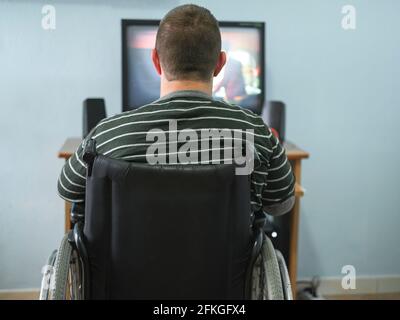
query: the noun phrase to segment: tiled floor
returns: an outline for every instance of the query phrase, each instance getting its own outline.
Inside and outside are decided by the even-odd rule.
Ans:
[[[325,296],[324,298],[331,300],[400,300],[400,293],[382,293],[380,294],[361,294],[343,295],[339,295]]]
[[[0,300],[37,300],[39,296],[39,292],[37,291],[25,291],[23,292],[0,292]]]
[[[389,293],[387,294],[367,294],[363,295],[359,294],[345,295],[340,295],[324,296],[325,299],[332,300],[400,300],[400,293]],[[37,300],[40,292],[33,291],[28,292],[14,292],[0,293],[0,300]]]

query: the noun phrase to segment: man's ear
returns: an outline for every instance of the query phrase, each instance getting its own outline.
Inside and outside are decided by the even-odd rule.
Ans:
[[[220,72],[225,65],[226,63],[226,53],[223,51],[221,51],[219,55],[216,67],[214,71],[214,72],[213,76],[216,77]]]
[[[152,50],[151,56],[152,58],[153,64],[158,74],[161,76],[162,72],[161,68],[161,64],[157,50],[155,48],[153,49]]]

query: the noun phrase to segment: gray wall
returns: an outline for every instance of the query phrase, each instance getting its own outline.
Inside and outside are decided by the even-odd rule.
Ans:
[[[324,276],[339,276],[343,265],[353,264],[361,275],[400,274],[400,254],[398,229],[400,222],[398,191],[400,152],[397,124],[400,114],[399,78],[400,74],[399,2],[387,0],[353,1],[325,0],[194,1],[208,7],[220,20],[258,20],[267,22],[267,81],[268,99],[281,99],[287,103],[288,138],[311,153],[311,159],[304,161],[303,184],[307,190],[301,206],[301,215],[299,277],[306,277],[316,274]],[[51,250],[57,246],[63,234],[63,201],[56,195],[56,180],[63,163],[56,155],[65,137],[81,135],[81,103],[87,96],[105,96],[109,115],[121,112],[121,79],[120,18],[159,18],[171,8],[186,1],[119,1],[0,1],[0,197],[0,289],[39,287],[40,283],[40,269]],[[357,8],[357,30],[345,32],[341,27],[341,6],[351,3]],[[57,15],[56,31],[44,31],[41,27],[41,7],[48,3],[55,6]]]

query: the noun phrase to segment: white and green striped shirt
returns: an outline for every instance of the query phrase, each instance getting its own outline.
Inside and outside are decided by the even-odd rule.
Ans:
[[[274,214],[283,213],[291,208],[293,200],[295,181],[291,166],[286,156],[284,149],[260,116],[240,107],[216,100],[203,93],[195,91],[178,91],[164,97],[152,103],[135,110],[125,112],[103,120],[90,132],[87,138],[96,140],[97,152],[113,158],[137,162],[146,162],[146,152],[149,146],[154,143],[147,141],[146,136],[149,131],[156,128],[168,133],[170,120],[174,120],[177,124],[177,130],[191,129],[197,132],[206,129],[226,129],[243,132],[250,129],[254,137],[254,145],[255,155],[254,170],[251,175],[251,198],[253,211],[257,211],[263,208],[269,213]],[[84,141],[68,161],[63,168],[58,181],[58,190],[61,197],[69,202],[84,202],[85,195],[86,166],[82,159]],[[221,154],[223,154],[224,146],[220,143]],[[197,152],[202,152],[200,147]],[[171,155],[169,149],[167,155]]]

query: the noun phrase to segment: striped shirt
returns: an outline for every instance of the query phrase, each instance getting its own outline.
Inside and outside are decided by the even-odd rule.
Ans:
[[[199,132],[209,129],[228,129],[235,132],[243,133],[250,130],[254,143],[254,169],[251,175],[251,202],[254,212],[264,208],[267,212],[293,198],[295,181],[291,166],[286,156],[284,149],[260,116],[238,106],[215,100],[204,93],[193,91],[177,91],[140,108],[122,113],[103,120],[93,129],[64,166],[58,181],[58,193],[64,199],[71,202],[83,202],[85,197],[86,165],[83,160],[84,144],[86,139],[93,138],[96,142],[97,152],[113,158],[137,162],[147,162],[146,153],[154,141],[148,141],[147,135],[151,129],[159,129],[166,133],[168,144],[168,135],[171,131],[169,125],[173,119],[177,125],[177,131],[188,130]],[[221,140],[217,147],[221,154],[222,164],[226,159],[224,145]],[[183,143],[178,144],[178,149],[167,150],[166,155],[171,158],[174,153],[179,153],[179,148]],[[199,141],[198,153],[204,153],[203,144]],[[208,152],[216,151],[215,145],[210,142]],[[209,157],[205,162],[212,163],[212,157]],[[205,163],[201,161],[194,163]]]

